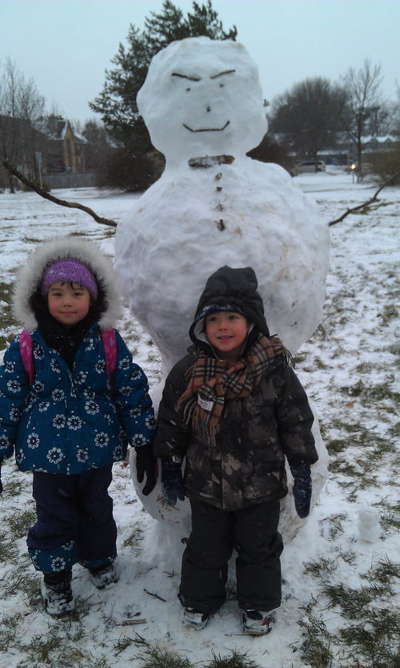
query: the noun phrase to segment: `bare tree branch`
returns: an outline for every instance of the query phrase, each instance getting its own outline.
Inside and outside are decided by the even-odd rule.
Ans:
[[[75,203],[60,199],[50,194],[30,180],[8,161],[4,159],[3,163],[4,167],[12,174],[18,178],[24,184],[38,193],[42,197],[49,200],[54,203],[66,207],[79,209],[87,213],[94,218],[96,222],[113,227],[117,227],[117,223],[113,220],[98,216],[92,209],[79,203]]]
[[[329,222],[328,225],[331,226],[340,222],[348,215],[361,209],[369,205],[378,200],[378,196],[381,191],[400,175],[400,170],[394,174],[381,185],[370,199],[357,206],[348,209],[338,218]]]

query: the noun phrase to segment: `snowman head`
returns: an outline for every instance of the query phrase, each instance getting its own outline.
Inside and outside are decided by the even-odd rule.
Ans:
[[[259,144],[267,130],[267,123],[257,68],[242,44],[232,41],[215,41],[205,37],[197,37],[173,42],[153,57],[145,82],[137,96],[138,108],[149,130],[153,144],[165,155],[168,164],[178,164],[195,157],[225,154],[237,157],[245,154]]]

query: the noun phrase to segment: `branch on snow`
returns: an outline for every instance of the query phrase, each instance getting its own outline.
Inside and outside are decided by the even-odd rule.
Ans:
[[[117,223],[113,220],[98,216],[91,208],[78,203],[71,202],[60,199],[48,193],[42,188],[30,180],[8,161],[4,159],[3,164],[7,171],[17,177],[23,184],[37,192],[42,197],[49,200],[54,203],[63,206],[71,208],[76,208],[81,210],[93,217],[96,222],[113,227],[117,227]]]
[[[328,225],[331,226],[340,222],[349,214],[360,210],[374,202],[378,201],[378,196],[382,190],[398,177],[400,176],[400,170],[399,170],[382,184],[376,191],[372,197],[368,200],[359,205],[348,209],[338,218],[329,222]]]

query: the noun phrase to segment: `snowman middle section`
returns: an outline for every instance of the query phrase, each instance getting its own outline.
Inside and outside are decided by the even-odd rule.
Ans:
[[[156,342],[167,369],[183,355],[189,342],[188,331],[200,291],[209,275],[222,265],[236,267],[251,266],[258,276],[260,293],[264,301],[266,317],[271,333],[277,333],[292,353],[312,334],[320,319],[325,292],[325,280],[328,263],[328,230],[318,219],[313,205],[293,183],[286,171],[274,164],[267,164],[240,157],[229,164],[205,160],[203,164],[165,171],[161,177],[136,203],[128,218],[118,226],[116,241],[117,266],[131,310]]]

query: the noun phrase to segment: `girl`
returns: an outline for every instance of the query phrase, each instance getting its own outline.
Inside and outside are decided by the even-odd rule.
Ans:
[[[241,610],[243,632],[254,635],[269,633],[273,620],[272,611],[281,605],[280,555],[283,547],[278,528],[280,507],[278,502],[287,492],[285,456],[288,460],[295,480],[294,491],[297,513],[304,518],[309,512],[311,493],[310,465],[318,459],[311,430],[313,418],[304,390],[288,363],[286,351],[278,338],[269,334],[261,298],[257,291],[257,280],[252,268],[233,269],[226,266],[216,271],[208,280],[199,302],[190,335],[195,347],[172,369],[167,379],[159,411],[159,426],[155,442],[155,452],[162,460],[162,482],[167,503],[174,506],[178,498],[189,497],[192,513],[192,531],[183,556],[179,597],[184,607],[184,622],[197,629],[204,628],[209,618],[224,602],[228,561],[235,547],[238,554],[236,565],[238,603]],[[180,471],[185,457],[184,483]]]
[[[42,592],[45,608],[50,615],[59,617],[71,613],[75,607],[71,587],[72,567],[77,561],[88,569],[97,588],[102,588],[118,580],[114,564],[116,556],[116,526],[112,511],[112,501],[107,491],[111,481],[113,462],[125,459],[128,442],[137,448],[138,480],[142,481],[145,472],[148,478],[143,493],[148,494],[155,485],[156,475],[151,446],[154,428],[153,410],[146,377],[140,367],[134,363],[122,337],[113,328],[118,315],[119,303],[111,265],[96,246],[80,239],[65,238],[45,243],[38,248],[17,277],[13,303],[15,315],[26,329],[7,349],[0,372],[0,462],[15,451],[17,465],[21,471],[33,470],[33,496],[36,502],[37,522],[28,532],[27,545],[35,568],[43,573]],[[29,378],[29,354],[34,365]]]

